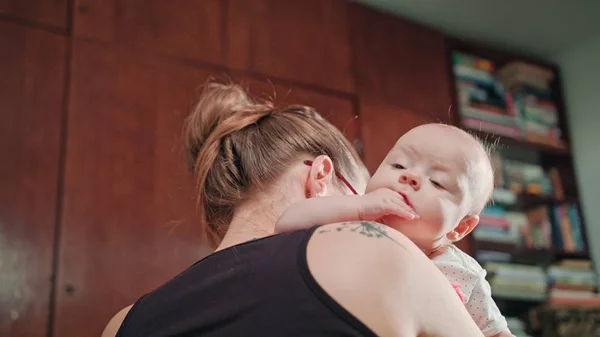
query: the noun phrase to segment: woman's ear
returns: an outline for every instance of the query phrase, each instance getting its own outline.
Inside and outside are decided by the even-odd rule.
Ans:
[[[306,186],[306,194],[307,198],[327,195],[328,191],[332,183],[334,174],[334,169],[332,160],[327,155],[320,155],[314,159],[309,174]]]
[[[455,242],[460,240],[470,233],[476,227],[479,222],[479,215],[466,215],[460,222],[453,230],[446,235],[451,242]]]

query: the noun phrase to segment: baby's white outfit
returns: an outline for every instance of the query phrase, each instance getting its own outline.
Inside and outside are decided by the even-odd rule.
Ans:
[[[460,288],[464,296],[466,308],[483,333],[486,337],[493,336],[507,329],[507,323],[491,296],[491,287],[485,278],[486,272],[479,264],[476,260],[453,245],[449,245],[446,249],[444,253],[432,259],[436,265],[448,279],[452,283],[456,282],[460,284]]]

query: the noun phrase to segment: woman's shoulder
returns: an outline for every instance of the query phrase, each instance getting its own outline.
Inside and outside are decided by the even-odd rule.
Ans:
[[[385,336],[426,336],[439,334],[447,336],[481,336],[480,332],[456,295],[449,282],[419,248],[404,235],[390,228],[374,222],[360,221],[326,225],[319,227],[310,238],[307,247],[307,261],[309,269],[315,280],[334,300],[378,335]]]
[[[363,221],[356,221],[324,225],[315,230],[308,243],[307,250],[308,263],[328,265],[329,270],[334,265],[337,273],[343,267],[348,268],[347,273],[360,274],[352,280],[371,280],[369,273],[377,273],[384,266],[385,274],[392,277],[392,272],[408,273],[410,268],[426,268],[433,265],[418,247],[404,235],[395,230],[375,222]],[[421,262],[404,264],[400,262],[409,260]]]
[[[418,269],[426,269],[431,263],[419,249],[401,233],[377,223],[360,221],[332,224],[319,227],[310,238],[307,247],[307,261],[310,272],[317,283],[341,306],[378,335],[387,336],[417,336],[415,323],[418,313],[410,309],[408,289],[412,288],[415,294],[419,283],[414,279],[419,274]],[[391,313],[395,319],[388,319]]]
[[[416,245],[400,232],[376,222],[364,221],[358,221],[354,222],[348,222],[331,224],[322,226],[316,229],[309,242],[309,248],[320,249],[318,248],[337,249],[342,250],[346,254],[358,255],[367,258],[372,255],[377,255],[379,261],[394,260],[397,258],[410,259],[416,258],[425,261],[429,261],[425,255]],[[334,257],[330,253],[320,257]],[[390,253],[387,255],[379,255],[384,252]],[[370,264],[364,266],[367,267],[372,265]],[[357,248],[349,250],[352,247]]]

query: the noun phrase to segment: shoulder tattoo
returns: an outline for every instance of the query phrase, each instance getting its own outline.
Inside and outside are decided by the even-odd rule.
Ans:
[[[360,221],[354,221],[352,222],[347,222],[341,223],[337,225],[333,228],[323,229],[318,230],[318,233],[321,234],[333,232],[340,232],[344,231],[349,232],[353,232],[366,237],[376,239],[387,239],[392,241],[395,243],[400,245],[401,244],[389,235],[385,226],[374,222]]]

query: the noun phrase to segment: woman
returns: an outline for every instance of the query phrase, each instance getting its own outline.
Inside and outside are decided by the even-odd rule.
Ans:
[[[272,236],[276,219],[290,205],[300,199],[362,191],[367,177],[366,171],[342,134],[310,107],[298,106],[276,109],[269,102],[255,102],[237,85],[208,84],[196,108],[188,119],[185,135],[190,168],[197,178],[202,225],[216,247],[215,252],[117,314],[106,327],[103,336],[395,336],[482,336],[446,279],[414,244],[401,234],[374,223],[364,222],[325,225],[320,227]]]

